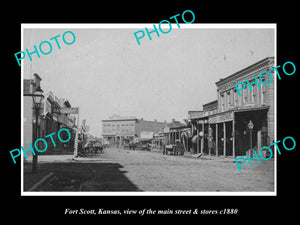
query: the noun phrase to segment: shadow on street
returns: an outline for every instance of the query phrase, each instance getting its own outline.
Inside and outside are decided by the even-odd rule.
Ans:
[[[55,174],[41,186],[37,191],[101,191],[140,191],[135,184],[132,183],[125,175],[126,171],[122,171],[122,166],[117,163],[101,163],[79,162],[72,162],[68,163],[39,163],[39,170],[38,174],[32,174],[29,167],[24,169],[24,191],[28,191],[31,186],[46,174],[52,172]]]

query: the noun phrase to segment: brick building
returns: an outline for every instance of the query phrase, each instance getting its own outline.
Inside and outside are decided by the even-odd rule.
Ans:
[[[151,121],[147,121],[142,119],[138,119],[135,117],[122,117],[115,115],[106,120],[102,120],[102,135],[104,142],[109,142],[110,145],[119,145],[125,139],[130,140],[136,138],[141,138],[141,134],[146,133],[148,134],[152,132],[156,133],[162,130],[162,129],[167,126],[171,124],[166,122]]]
[[[189,117],[197,134],[203,132],[200,143],[201,149],[197,148],[197,152],[209,153],[209,145],[212,150],[212,154],[228,156],[232,156],[245,155],[250,148],[250,135],[252,132],[252,149],[259,149],[263,146],[268,145],[274,141],[274,104],[275,90],[274,80],[269,85],[260,85],[260,87],[255,83],[254,76],[259,77],[260,73],[267,71],[271,73],[275,80],[276,75],[270,69],[274,67],[274,57],[268,57],[227,77],[216,82],[217,90],[217,100],[203,105],[203,111],[189,111]],[[238,94],[234,84],[247,80],[247,78],[252,88],[252,92],[248,86],[242,90],[240,97]],[[264,74],[261,79],[265,83],[269,83],[269,79],[268,75]],[[250,121],[254,124],[253,131],[250,132],[248,125]]]

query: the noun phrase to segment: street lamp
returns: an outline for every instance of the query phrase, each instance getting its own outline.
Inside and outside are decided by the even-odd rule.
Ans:
[[[41,102],[42,101],[44,97],[42,89],[38,88],[37,89],[33,94],[32,96],[33,100],[35,106],[38,107],[40,106]]]
[[[42,101],[44,97],[42,89],[41,89],[38,87],[34,93],[32,95],[34,106],[36,119],[35,122],[35,135],[34,140],[38,139],[39,138],[38,127],[38,119],[40,106]],[[33,155],[32,166],[32,173],[37,173],[37,167],[38,153],[37,151],[35,155]]]
[[[248,126],[250,133],[250,154],[249,154],[251,158],[252,156],[252,133],[254,126],[253,122],[250,120],[248,124]]]

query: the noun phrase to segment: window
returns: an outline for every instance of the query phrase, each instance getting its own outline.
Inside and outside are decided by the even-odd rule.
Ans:
[[[266,90],[264,85],[261,85],[260,92],[260,104],[263,105],[265,104],[264,100],[265,94],[265,90]],[[265,76],[263,76],[261,80],[263,82],[261,83],[266,83],[265,78]]]
[[[224,111],[224,94],[220,94],[221,102],[221,111]]]
[[[265,104],[264,99],[265,101],[265,88],[264,84],[261,88],[261,105],[264,105]]]
[[[249,88],[250,93],[249,94],[249,103],[252,103],[250,104],[254,103],[254,94],[256,86],[257,85],[251,85],[251,89]]]
[[[256,86],[254,87],[253,96],[253,103],[256,105],[258,105],[258,100],[257,100],[259,88],[260,87]]]
[[[227,109],[230,109],[231,107],[231,95],[230,91],[228,92],[227,93],[227,103],[226,106],[227,104]]]
[[[232,88],[230,91],[230,107],[233,107],[234,105],[234,93]]]
[[[237,93],[236,89],[235,88],[233,91],[233,103],[234,107],[237,107],[237,100],[238,102],[237,96],[238,98]]]
[[[238,85],[238,87],[239,91],[236,90],[238,89],[234,89],[234,90],[237,94],[236,100],[239,106],[241,106],[246,103],[247,97],[246,87],[245,89],[242,83]]]
[[[247,96],[248,88],[246,88],[242,90],[243,103],[246,104],[247,102]]]

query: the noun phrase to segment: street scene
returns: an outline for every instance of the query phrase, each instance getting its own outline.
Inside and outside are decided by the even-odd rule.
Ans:
[[[22,122],[23,137],[22,174],[22,192],[61,192],[65,193],[142,192],[208,192],[212,194],[219,192],[275,192],[276,165],[275,154],[271,154],[265,147],[276,141],[275,132],[276,110],[275,105],[276,85],[270,81],[270,76],[276,79],[275,70],[274,43],[275,29],[271,25],[248,29],[229,27],[219,28],[197,26],[193,29],[174,29],[169,35],[156,38],[155,31],[151,33],[153,40],[137,46],[132,27],[108,28],[97,25],[93,28],[64,28],[66,29],[28,27],[24,29],[23,41],[31,60],[23,59]],[[245,160],[238,170],[236,160],[243,156]],[[49,45],[52,52],[46,54],[45,42]],[[52,51],[60,41],[65,44]],[[236,84],[245,84],[238,91]],[[39,58],[38,51],[45,55]],[[62,33],[62,41],[57,37]],[[39,48],[32,48],[40,43]]]
[[[115,148],[107,148],[103,152],[90,157],[83,158],[77,161],[72,160],[72,156],[56,157],[58,156],[41,156],[39,162],[39,170],[44,176],[51,172],[55,172],[50,178],[34,191],[91,191],[95,192],[100,191],[137,191],[172,192],[176,191],[185,192],[229,192],[272,191],[274,187],[274,164],[273,160],[259,164],[255,161],[252,168],[248,164],[242,172],[238,171],[233,160],[206,156],[201,158],[196,158],[191,155],[187,155],[182,157],[178,156],[170,155],[163,156],[161,151],[126,150]],[[31,187],[32,183],[26,183],[26,173],[30,176],[31,168],[29,164],[25,168],[25,189]]]

